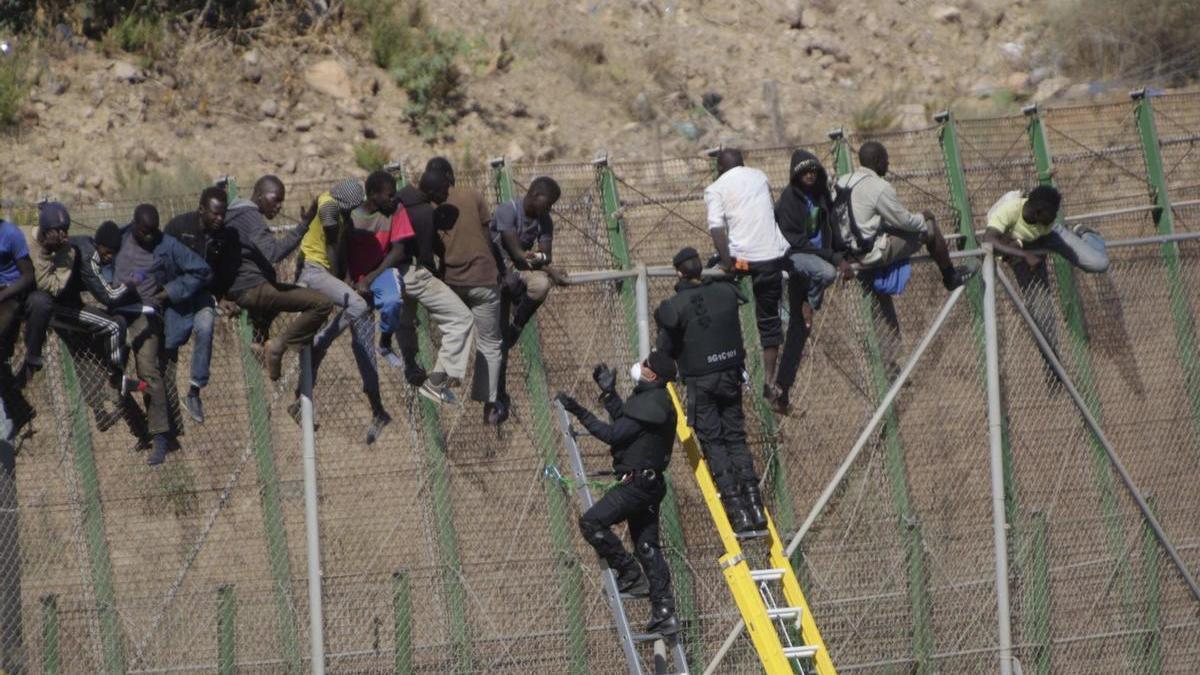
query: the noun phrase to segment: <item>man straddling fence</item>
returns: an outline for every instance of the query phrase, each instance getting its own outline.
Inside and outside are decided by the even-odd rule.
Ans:
[[[662,552],[659,537],[659,506],[666,493],[665,477],[676,433],[676,413],[665,386],[676,377],[675,365],[669,355],[653,350],[646,360],[632,366],[631,375],[635,384],[632,394],[624,402],[616,392],[616,373],[603,364],[596,366],[593,376],[602,393],[600,398],[612,422],[603,422],[567,394],[560,392],[556,397],[566,411],[577,417],[592,436],[609,445],[613,459],[613,473],[619,477],[619,483],[579,518],[580,529],[585,539],[617,575],[618,587],[623,597],[649,597],[652,605],[651,619],[646,628],[647,633],[671,635],[679,631],[669,567]],[[634,546],[634,556],[630,555],[611,527],[627,521]]]
[[[502,347],[506,351],[515,345],[525,327],[538,309],[546,300],[552,286],[557,283],[565,283],[565,275],[553,265],[553,252],[554,224],[550,211],[562,194],[557,182],[546,176],[539,176],[532,181],[525,195],[499,205],[494,211],[490,225],[492,239],[504,268],[502,286],[506,308],[511,310],[511,320],[505,319]]]
[[[351,332],[352,351],[372,415],[366,436],[367,445],[373,443],[391,419],[382,402],[375,346],[375,319],[368,298],[346,282],[352,211],[363,205],[366,199],[364,187],[358,180],[350,179],[339,182],[317,197],[313,205],[315,212],[300,245],[302,257],[299,284],[320,293],[332,302],[339,312],[315,336],[312,355],[312,372],[315,385],[320,366],[334,340],[348,328]],[[289,409],[295,419],[299,418],[299,399]]]
[[[788,244],[776,223],[773,204],[767,176],[761,170],[745,167],[741,150],[729,148],[719,151],[716,159],[718,178],[704,190],[708,228],[718,255],[721,268],[727,273],[744,274],[750,277],[755,303],[755,310],[764,367],[764,396],[774,395],[771,384],[775,381],[779,347],[784,342],[780,312],[783,287],[782,271]]]
[[[444,281],[470,309],[474,319],[476,356],[471,398],[484,403],[484,423],[499,425],[508,418],[508,403],[499,391],[502,360],[501,296],[498,283],[500,274],[488,230],[491,214],[483,195],[473,189],[456,185],[453,167],[445,157],[434,157],[427,162],[426,171],[440,171],[447,176],[450,186],[445,206],[455,217],[449,228],[442,231]]]
[[[427,170],[416,185],[406,185],[397,196],[407,211],[415,236],[407,241],[401,265],[404,285],[405,299],[400,329],[397,334],[406,369],[406,377],[410,383],[420,384],[419,394],[440,403],[458,403],[453,387],[459,386],[466,372],[473,321],[471,312],[455,292],[436,276],[438,265],[436,256],[440,248],[439,229],[449,226],[449,210],[442,207],[447,199],[450,186],[449,178],[441,172]],[[416,361],[418,342],[416,330],[418,305],[425,307],[434,323],[442,332],[441,344],[432,371],[427,377]]]
[[[267,221],[280,213],[286,195],[284,183],[277,177],[268,175],[257,179],[251,200],[239,199],[230,204],[226,216],[226,226],[237,233],[241,262],[228,294],[239,306],[270,320],[280,313],[296,313],[281,335],[269,338],[265,345],[264,354],[269,377],[274,381],[281,377],[282,358],[286,348],[298,351],[309,345],[333,308],[333,304],[322,294],[314,290],[277,282],[275,264],[283,260],[296,249],[309,227],[309,220],[304,217],[295,229],[278,238],[270,232]]]
[[[658,350],[674,359],[687,387],[688,424],[694,428],[733,529],[741,536],[760,536],[767,527],[757,476],[746,440],[744,412],[742,406],[745,352],[738,314],[740,305],[746,302],[732,282],[721,279],[703,279],[699,254],[694,248],[684,247],[672,259],[679,277],[675,295],[661,303],[655,312]]]
[[[141,204],[135,209],[132,223],[122,240],[121,248],[115,260],[116,280],[134,289],[141,304],[153,310],[143,312],[129,322],[128,336],[136,361],[138,376],[147,383],[149,431],[153,438],[153,449],[146,463],[153,466],[163,463],[169,449],[177,447],[178,428],[174,430],[162,372],[163,346],[166,342],[179,342],[192,328],[189,312],[197,295],[205,293],[212,273],[205,259],[171,236],[161,233],[158,210],[150,204]]]
[[[788,270],[789,323],[776,377],[766,396],[777,414],[787,414],[790,406],[789,392],[795,378],[812,325],[813,315],[822,305],[825,289],[837,279],[837,266],[845,248],[839,228],[833,225],[833,201],[828,174],[815,155],[803,149],[793,152],[790,164],[790,182],[783,189],[775,206],[776,221],[789,246],[787,254]]]
[[[16,224],[0,218],[0,396],[9,422],[3,440],[12,440],[32,418],[34,410],[17,385],[11,362],[24,317],[28,314],[28,301],[36,286],[35,274],[29,248],[23,232]]]
[[[212,273],[208,286],[190,299],[169,305],[168,323],[179,323],[179,330],[167,331],[164,345],[166,357],[164,375],[167,385],[168,396],[178,396],[175,382],[179,350],[194,334],[188,390],[185,399],[185,407],[192,420],[198,424],[205,422],[201,391],[209,383],[215,324],[223,302],[226,314],[232,314],[237,307],[224,298],[236,275],[239,259],[237,234],[223,225],[228,205],[227,193],[220,187],[209,187],[201,192],[198,209],[179,215],[168,222],[164,229],[166,235],[173,237],[206,261]],[[170,318],[177,313],[178,319]]]

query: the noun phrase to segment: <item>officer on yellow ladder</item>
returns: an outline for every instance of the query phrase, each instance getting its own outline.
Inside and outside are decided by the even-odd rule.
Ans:
[[[616,373],[603,363],[596,367],[592,375],[602,392],[600,399],[613,422],[603,422],[567,394],[560,392],[556,398],[567,412],[577,417],[591,435],[610,446],[613,458],[613,471],[620,481],[579,519],[582,535],[618,576],[618,587],[623,597],[649,597],[652,604],[651,619],[646,628],[647,633],[676,634],[681,629],[676,618],[669,567],[659,546],[659,505],[666,493],[664,478],[675,439],[676,414],[665,385],[676,377],[675,363],[665,354],[654,350],[644,362],[634,364],[630,372],[636,387],[625,402],[616,393]],[[636,562],[610,527],[627,520],[635,548]]]
[[[745,422],[742,406],[745,352],[739,320],[739,306],[746,302],[732,282],[719,279],[703,279],[701,262],[696,248],[685,247],[676,254],[673,263],[679,277],[675,295],[662,302],[654,314],[658,327],[657,348],[674,358],[687,388],[687,421],[695,431],[732,528],[740,536],[765,536],[767,523],[752,457],[746,442]]]

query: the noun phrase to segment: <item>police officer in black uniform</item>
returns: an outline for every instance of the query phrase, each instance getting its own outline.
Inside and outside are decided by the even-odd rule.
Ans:
[[[741,536],[761,536],[767,525],[753,460],[746,442],[745,423],[742,405],[745,353],[739,319],[739,306],[746,302],[732,282],[721,279],[702,279],[702,263],[695,248],[685,247],[676,254],[673,263],[679,277],[675,295],[661,303],[654,315],[658,328],[657,348],[673,357],[686,384],[688,421],[696,433],[732,527]]]
[[[610,446],[613,458],[613,469],[620,482],[579,518],[579,526],[585,539],[618,575],[618,587],[623,597],[649,597],[652,604],[651,619],[646,628],[646,632],[667,635],[678,633],[680,627],[676,618],[669,568],[659,545],[659,505],[666,492],[664,479],[676,434],[676,414],[665,385],[675,377],[675,364],[667,354],[655,351],[630,370],[636,387],[624,403],[616,392],[616,374],[603,363],[597,366],[592,375],[602,391],[600,399],[613,422],[603,422],[568,395],[560,392],[556,397],[566,411],[577,417],[590,434]],[[636,562],[610,528],[621,521],[627,521],[635,548]]]

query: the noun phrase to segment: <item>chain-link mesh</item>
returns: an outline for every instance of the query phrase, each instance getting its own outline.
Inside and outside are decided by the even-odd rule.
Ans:
[[[184,419],[183,449],[158,468],[146,468],[119,413],[133,410],[109,386],[99,348],[81,335],[61,332],[26,394],[38,414],[16,446],[15,470],[0,477],[0,668],[10,672],[289,672],[306,669],[309,650],[300,429],[289,414],[300,367],[291,353],[279,384],[266,380],[258,334],[238,318],[218,320],[204,425]],[[626,672],[593,552],[576,532],[579,507],[548,406],[556,390],[572,392],[592,408],[590,368],[603,360],[624,374],[636,351],[631,280],[556,287],[536,317],[536,338],[512,350],[507,381],[513,416],[500,430],[485,424],[478,402],[438,407],[419,396],[385,360],[379,360],[384,403],[394,420],[373,446],[363,440],[371,416],[346,332],[324,358],[315,387],[325,643],[330,672]],[[994,672],[998,647],[985,378],[977,312],[965,298],[954,308],[887,416],[801,543],[795,565],[835,664],[846,672]],[[1008,459],[1009,559],[1013,641],[1023,672],[1188,672],[1200,657],[1195,603],[1001,288],[996,289]],[[1200,244],[1180,242],[1177,269],[1161,244],[1113,249],[1107,275],[1074,274],[1081,313],[1066,312],[1056,277],[1023,292],[1114,446],[1191,569],[1200,569],[1196,454],[1200,430],[1194,313],[1200,281]],[[895,375],[948,298],[930,264],[920,263],[908,290],[891,303],[865,302],[858,284],[837,283],[818,314],[791,397],[793,414],[770,421],[747,400],[748,431],[769,500],[788,499],[798,523],[808,514]],[[553,175],[564,189],[555,211],[555,263],[569,271],[617,268],[627,259],[662,266],[684,244],[710,251],[702,192],[712,178],[711,158],[695,157],[657,162],[610,162],[620,208],[607,215],[597,167],[590,164],[515,165],[510,172],[516,196],[538,175]],[[1045,110],[1043,118],[1068,216],[1151,204],[1140,140],[1130,105]],[[739,618],[716,562],[722,551],[700,494],[677,452],[663,528],[693,668],[702,669]],[[1026,117],[958,122],[961,160],[976,228],[999,194],[1037,184]],[[932,210],[947,235],[958,228],[937,128],[879,136],[891,153],[891,181],[910,210]],[[1200,124],[1200,98],[1183,94],[1153,99],[1170,197],[1178,202],[1200,197],[1190,155]],[[1087,220],[1111,240],[1154,233],[1153,213],[1142,211]],[[766,169],[776,190],[786,182],[790,149],[747,150],[747,164]],[[131,204],[72,205],[73,220],[85,226],[130,219]],[[458,167],[458,184],[478,190],[494,206],[501,176],[489,167]],[[716,672],[760,672],[755,652],[743,634]],[[327,184],[289,184],[284,225]],[[606,448],[586,437],[579,442],[590,471],[608,468]],[[674,291],[672,278],[653,278],[649,290],[650,310]],[[159,201],[163,218],[195,208],[193,196]],[[1200,221],[1200,206],[1175,208],[1178,231]],[[441,337],[426,319],[423,358]],[[808,145],[833,173],[829,143]],[[644,603],[631,602],[634,625],[647,619]],[[280,279],[294,278],[293,260],[279,264]],[[177,369],[190,364],[191,345],[181,349]]]

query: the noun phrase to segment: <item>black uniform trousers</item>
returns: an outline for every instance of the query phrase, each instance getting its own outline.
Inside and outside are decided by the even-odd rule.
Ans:
[[[662,476],[655,471],[652,478],[643,471],[635,471],[610,490],[580,518],[579,525],[585,539],[607,563],[609,567],[619,574],[628,572],[634,565],[634,560],[610,527],[627,520],[637,560],[648,579],[650,598],[654,606],[666,606],[674,610],[674,604],[669,567],[661,550],[659,536],[659,506],[667,491]]]
[[[726,369],[699,376],[689,376],[686,381],[688,396],[688,421],[696,433],[715,483],[722,496],[738,495],[742,484],[756,484],[758,480],[746,440],[745,421],[742,405],[743,383],[740,367]]]
[[[759,333],[760,345],[765,348],[777,347],[783,343],[784,337],[780,312],[780,306],[783,294],[783,283],[782,260],[777,260],[751,264],[749,274],[755,305],[756,322]]]

